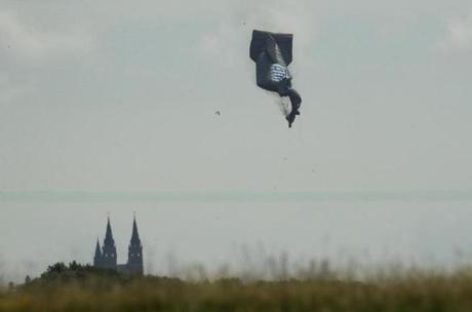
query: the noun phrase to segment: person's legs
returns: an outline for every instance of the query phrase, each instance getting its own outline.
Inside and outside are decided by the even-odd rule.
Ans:
[[[293,89],[290,89],[289,92],[289,97],[292,104],[292,111],[296,111],[298,116],[299,112],[298,111],[301,105],[302,100],[301,99],[300,94],[299,96],[298,92]]]
[[[291,127],[291,126],[294,121],[296,116],[300,114],[299,109],[301,105],[301,100],[302,102],[300,95],[293,89],[289,89],[288,91],[288,95],[290,99],[292,107],[291,111],[286,117],[286,118],[289,123],[289,127]]]
[[[295,118],[295,114],[290,113],[290,114],[286,116],[286,117],[287,122],[288,120],[289,128],[291,128],[293,121],[294,123]]]

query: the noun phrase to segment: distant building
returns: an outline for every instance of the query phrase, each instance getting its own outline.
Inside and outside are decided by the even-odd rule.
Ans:
[[[128,249],[128,260],[126,264],[117,264],[117,254],[112,232],[110,221],[108,217],[105,238],[101,249],[98,238],[97,241],[95,251],[94,261],[93,263],[95,267],[110,269],[125,273],[141,275],[143,274],[143,261],[142,248],[135,217],[133,220],[132,233],[130,243]]]

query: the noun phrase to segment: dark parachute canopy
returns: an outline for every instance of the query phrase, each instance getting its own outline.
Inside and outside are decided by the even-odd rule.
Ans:
[[[258,86],[266,90],[276,92],[282,97],[289,97],[291,104],[291,110],[286,116],[290,128],[296,116],[300,114],[299,110],[301,102],[301,98],[297,91],[292,88],[291,83],[292,77],[287,67],[292,61],[292,56],[293,34],[272,33],[264,31],[254,30],[252,35],[252,39],[250,47],[250,57],[256,64],[256,77]]]

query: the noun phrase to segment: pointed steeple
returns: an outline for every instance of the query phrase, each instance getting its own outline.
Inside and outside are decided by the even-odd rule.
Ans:
[[[100,245],[98,237],[97,239],[95,251],[95,257],[101,257],[101,252]]]
[[[106,232],[103,246],[102,251],[102,261],[103,267],[116,270],[117,266],[117,255],[110,222],[110,218],[108,216],[107,221]]]
[[[95,251],[94,262],[94,266],[100,266],[101,264],[102,259],[102,255],[100,245],[98,238],[97,239]]]
[[[112,231],[110,222],[110,218],[108,216],[107,221],[106,232],[105,236],[104,245],[114,245],[114,241]]]
[[[135,215],[133,221],[132,233],[130,242],[128,250],[128,259],[127,268],[129,273],[143,275],[143,264],[142,247],[141,242],[139,236],[137,224]]]
[[[136,221],[136,217],[134,217],[133,220],[132,236],[131,237],[130,245],[141,245]]]

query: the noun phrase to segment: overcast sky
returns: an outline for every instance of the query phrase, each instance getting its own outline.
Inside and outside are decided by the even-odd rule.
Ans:
[[[472,4],[466,0],[328,1],[140,1],[132,4],[128,1],[1,0],[0,5],[0,189],[2,193],[0,204],[0,270],[5,278],[41,271],[47,264],[59,260],[91,261],[96,235],[102,239],[107,212],[112,216],[121,262],[125,261],[133,211],[137,211],[149,272],[167,272],[164,263],[174,256],[184,262],[200,261],[210,266],[233,259],[235,246],[266,246],[267,253],[289,252],[295,258],[328,258],[398,259],[449,264],[459,251],[472,261],[472,241],[469,228],[472,215],[472,144],[469,136],[472,131]],[[294,33],[293,84],[303,98],[301,115],[289,130],[275,96],[256,87],[254,65],[247,54],[253,28]],[[362,200],[372,194],[375,200]]]

